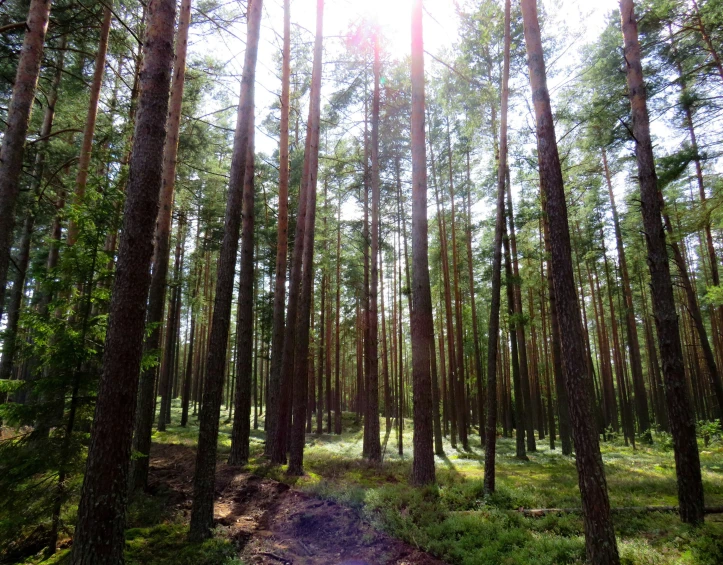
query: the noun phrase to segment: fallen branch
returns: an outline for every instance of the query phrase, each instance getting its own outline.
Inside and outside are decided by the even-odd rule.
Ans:
[[[293,562],[282,557],[280,557],[272,553],[268,552],[258,552],[257,555],[262,555],[281,562],[284,565],[293,565]]]
[[[514,511],[521,513],[527,517],[542,517],[553,514],[582,514],[582,508],[542,508],[534,509],[520,508]],[[680,510],[678,506],[634,506],[630,507],[615,507],[611,508],[611,512],[616,513],[657,512],[666,513],[676,513]],[[711,506],[704,509],[704,514],[723,514],[723,506]],[[457,514],[473,514],[478,513],[481,511],[461,511]]]

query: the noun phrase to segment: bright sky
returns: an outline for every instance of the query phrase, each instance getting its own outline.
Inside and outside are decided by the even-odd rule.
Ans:
[[[378,18],[387,38],[384,48],[401,59],[409,53],[411,41],[411,0],[326,0],[324,24],[325,47],[327,54],[333,53],[335,48],[340,47],[341,39],[351,23],[366,18]],[[283,15],[283,0],[265,0],[257,74],[257,122],[263,118],[280,91],[280,85],[273,56],[280,52]],[[554,29],[557,21],[564,22],[574,31],[568,56],[573,56],[580,45],[594,40],[603,28],[605,16],[618,6],[618,0],[596,0],[593,4],[587,0],[542,0],[547,11],[550,29]],[[458,38],[455,3],[464,5],[474,0],[424,0],[424,26],[425,50],[437,53],[455,44]],[[227,73],[240,77],[243,60],[244,45],[240,38],[245,37],[245,24],[240,23],[229,33],[219,32],[216,37],[191,40],[191,54],[211,55],[226,63]],[[315,29],[316,0],[291,0],[291,23],[308,30],[310,39]],[[275,150],[277,142],[258,134],[256,142],[258,150],[269,153]],[[238,93],[238,77],[228,82],[229,93]],[[566,54],[556,64],[564,64]],[[428,56],[427,67],[433,63]],[[554,81],[551,85],[554,95]]]

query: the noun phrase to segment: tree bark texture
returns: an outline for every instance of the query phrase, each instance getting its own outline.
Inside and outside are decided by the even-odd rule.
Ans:
[[[425,100],[423,34],[422,21],[422,0],[414,0],[412,4],[411,82],[412,86],[411,140],[412,158],[412,245],[413,269],[411,285],[412,299],[411,320],[412,350],[414,444],[414,455],[411,481],[418,486],[435,482],[433,442],[430,350],[432,346],[433,322],[428,257],[427,186],[425,128]]]
[[[701,523],[704,518],[704,500],[694,417],[687,389],[683,363],[683,355],[666,246],[666,239],[661,216],[662,212],[649,127],[646,90],[643,77],[640,46],[633,0],[620,0],[620,6],[625,58],[627,65],[628,96],[631,103],[633,130],[641,196],[641,208],[648,255],[653,311],[657,332],[665,386],[669,420],[674,445],[681,519],[687,523]]]
[[[51,6],[50,0],[31,0],[26,24],[26,32],[18,63],[10,104],[7,115],[7,123],[0,151],[0,318],[3,312],[6,282],[14,229],[16,204],[19,192],[25,142],[36,89]]]
[[[167,116],[176,3],[172,0],[153,0],[148,7],[148,23],[144,43],[144,59],[136,123],[115,279],[109,311],[102,372],[99,385],[93,426],[72,551],[73,565],[123,564],[125,514],[132,433],[141,360],[147,295],[150,282],[150,265],[153,249],[153,228],[157,216],[166,129],[157,125],[164,124]]]
[[[216,291],[206,358],[205,381],[200,418],[198,446],[194,479],[194,491],[189,538],[195,542],[210,537],[213,525],[213,508],[218,431],[228,342],[234,280],[242,210],[243,189],[249,146],[253,145],[250,139],[250,125],[253,121],[255,76],[263,0],[252,0],[248,8],[246,49],[231,169],[223,239],[221,245],[216,276]]]
[[[490,309],[488,332],[487,361],[487,410],[485,428],[485,448],[484,489],[486,493],[493,493],[495,489],[495,464],[497,425],[497,375],[500,320],[501,291],[502,242],[505,223],[504,211],[505,205],[505,188],[507,152],[507,123],[509,88],[511,33],[510,29],[511,9],[510,0],[505,0],[504,45],[501,103],[500,139],[497,185],[496,215],[493,250]]]
[[[579,484],[581,493],[586,539],[586,552],[588,561],[600,565],[615,565],[620,563],[611,516],[604,469],[599,447],[599,441],[589,398],[589,378],[585,358],[584,336],[574,279],[566,200],[547,83],[545,65],[538,19],[536,0],[521,0],[530,78],[536,121],[540,178],[546,199],[546,209],[550,231],[552,274],[560,332],[564,379],[568,397]]]

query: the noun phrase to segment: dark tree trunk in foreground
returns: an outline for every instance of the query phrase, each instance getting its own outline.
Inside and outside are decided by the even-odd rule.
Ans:
[[[5,130],[0,151],[0,317],[2,317],[8,269],[15,222],[15,208],[19,192],[25,142],[38,79],[51,5],[50,0],[31,0],[26,26],[26,32],[18,63]]]
[[[263,0],[252,0],[248,9],[247,36],[245,59],[230,175],[229,187],[223,238],[221,245],[216,276],[216,292],[206,359],[205,376],[194,481],[194,491],[189,538],[194,541],[200,541],[209,537],[213,526],[213,512],[217,443],[221,401],[222,399],[234,279],[241,219],[243,190],[250,137],[250,125],[253,120],[255,74]]]
[[[160,204],[155,233],[155,244],[146,324],[152,328],[144,344],[145,351],[154,352],[160,349],[161,327],[166,296],[168,268],[170,249],[170,236],[176,169],[177,152],[185,74],[188,31],[190,23],[191,0],[183,0],[179,15],[172,87],[167,125],[168,130],[164,148],[162,185],[160,196]],[[132,464],[132,488],[144,488],[147,482],[152,429],[156,382],[159,369],[159,365],[143,370],[140,381],[133,450],[147,456],[135,459]]]
[[[540,179],[545,195],[550,232],[552,272],[562,348],[563,372],[568,398],[585,527],[587,560],[598,565],[613,565],[620,563],[611,516],[603,463],[599,448],[599,439],[591,408],[589,380],[585,357],[584,337],[573,272],[569,229],[563,181],[546,78],[545,66],[538,20],[536,0],[521,0],[531,86],[536,118]]]
[[[153,0],[148,7],[149,18],[144,43],[144,59],[137,117],[115,279],[109,311],[102,372],[99,385],[93,426],[72,551],[73,565],[119,564],[123,562],[125,514],[132,432],[142,352],[146,302],[150,281],[150,264],[153,251],[153,232],[158,210],[164,144],[166,135],[165,128],[157,126],[166,122],[173,47],[175,4],[174,0]]]
[[[312,303],[312,288],[314,281],[314,247],[316,195],[320,130],[323,29],[324,0],[317,0],[317,14],[310,104],[307,131],[307,152],[305,156],[306,186],[307,205],[305,220],[302,265],[303,270],[298,301],[298,312],[295,320],[290,317],[287,321],[287,336],[290,331],[296,332],[293,401],[293,416],[288,471],[290,475],[303,475],[303,456],[305,439],[304,428],[307,405],[307,396],[309,356],[309,337],[310,315]],[[288,326],[293,322],[295,326]]]
[[[288,199],[289,177],[289,132],[290,88],[290,0],[284,0],[284,29],[282,59],[282,83],[280,129],[279,164],[279,183],[276,260],[275,273],[270,371],[267,398],[265,455],[271,457],[274,450],[279,415],[281,394],[281,368],[284,337],[284,318],[288,241]]]
[[[669,421],[674,445],[681,521],[694,524],[704,520],[704,499],[694,417],[688,393],[684,370],[682,349],[667,252],[665,234],[661,217],[661,200],[659,196],[646,100],[647,96],[643,76],[637,26],[633,0],[620,0],[620,6],[627,73],[628,94],[631,103],[633,130],[641,195],[641,208],[648,253],[652,302],[665,384]]]
[[[487,417],[485,425],[485,448],[484,489],[486,493],[493,493],[495,489],[495,460],[497,427],[497,367],[499,337],[501,290],[502,241],[505,223],[504,211],[507,150],[507,117],[508,109],[511,35],[510,30],[510,0],[505,1],[504,55],[501,100],[500,147],[498,167],[496,213],[493,253],[489,325],[488,330],[487,365]]]
[[[381,67],[379,53],[379,29],[374,36],[374,87],[372,109],[371,148],[371,177],[372,199],[371,222],[371,271],[368,326],[370,371],[369,372],[365,427],[368,432],[367,458],[372,462],[381,462],[381,454],[379,412],[379,368],[378,293],[379,221],[380,191],[379,166],[379,127]]]
[[[412,86],[411,140],[412,162],[412,249],[413,265],[411,286],[412,296],[411,326],[412,340],[412,352],[414,447],[412,482],[418,486],[435,482],[435,471],[433,445],[431,370],[430,348],[434,347],[433,338],[433,322],[428,257],[427,188],[425,128],[425,99],[422,14],[422,0],[413,0],[412,11],[411,82]]]

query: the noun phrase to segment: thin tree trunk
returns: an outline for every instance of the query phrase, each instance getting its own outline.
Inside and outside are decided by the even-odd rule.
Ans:
[[[455,198],[452,165],[452,156],[449,123],[447,119],[448,178],[449,182],[451,212],[452,258],[452,269],[454,290],[456,343],[456,373],[455,386],[456,390],[458,435],[464,450],[469,450],[467,433],[468,421],[468,411],[466,405],[464,366],[463,336],[461,295],[459,285],[458,253],[456,235]]]
[[[318,351],[319,361],[317,381],[318,379],[318,394],[316,402],[316,408],[317,426],[316,433],[320,436],[323,432],[324,396],[324,360],[325,356],[324,351],[327,346],[326,339],[326,319],[325,314],[327,301],[326,298],[327,274],[324,267],[322,267],[323,272],[321,286],[321,301],[319,314],[320,316],[320,327],[318,335],[319,344]]]
[[[485,417],[484,396],[482,384],[483,375],[482,368],[482,358],[479,340],[479,335],[477,314],[475,296],[475,285],[473,261],[472,246],[472,221],[471,194],[472,188],[470,170],[470,157],[468,148],[466,156],[467,164],[467,237],[466,239],[469,277],[470,297],[475,358],[475,367],[477,384],[479,429],[480,441],[484,446],[485,438],[484,427]]]
[[[305,156],[305,176],[301,182],[307,184],[306,190],[301,190],[307,197],[304,232],[303,256],[298,258],[303,262],[299,265],[299,270],[303,271],[298,300],[299,309],[297,317],[287,316],[287,341],[289,332],[295,332],[296,336],[294,356],[294,377],[293,417],[290,440],[288,475],[303,475],[303,459],[305,438],[304,431],[304,423],[307,407],[307,375],[309,363],[309,319],[312,306],[312,299],[316,197],[319,154],[322,57],[324,0],[317,0],[316,30],[309,114],[307,129],[307,152]]]
[[[432,345],[433,321],[428,259],[427,190],[425,129],[425,97],[422,16],[422,0],[414,0],[412,6],[411,82],[412,87],[411,134],[412,169],[412,243],[413,265],[411,322],[412,344],[413,381],[414,454],[412,474],[412,482],[418,486],[435,482],[435,471],[433,445],[430,349]]]
[[[72,551],[72,565],[123,564],[125,514],[133,422],[143,346],[143,334],[146,302],[150,281],[149,269],[153,250],[153,230],[158,211],[165,129],[157,127],[167,117],[175,12],[175,2],[171,0],[153,0],[149,7],[149,22],[146,32],[141,88],[124,213],[124,224],[120,240],[117,269],[108,316],[109,320],[104,349],[103,367],[98,390],[94,420]]]
[[[507,123],[509,87],[511,34],[510,27],[511,9],[509,0],[505,0],[503,69],[501,97],[500,146],[498,164],[496,212],[493,252],[490,309],[488,329],[487,368],[487,418],[485,428],[485,448],[484,489],[487,494],[495,493],[496,483],[495,462],[497,427],[497,390],[498,348],[500,337],[501,276],[502,254],[502,243],[505,221],[504,213],[506,172],[507,166]]]
[[[24,223],[17,262],[15,262],[17,269],[7,310],[7,325],[4,335],[2,354],[2,360],[0,364],[0,380],[10,380],[16,347],[17,330],[25,287],[27,271],[29,265],[31,240],[41,196],[40,189],[42,182],[48,138],[52,131],[58,94],[58,90],[63,73],[66,42],[65,34],[60,41],[58,56],[55,63],[56,69],[47,97],[47,101],[39,134],[39,138],[44,140],[37,149],[32,175],[32,184],[30,192],[35,201],[29,211]]]
[[[51,4],[50,0],[31,0],[27,19],[25,23],[26,31],[17,67],[10,105],[6,118],[6,126],[0,150],[0,317],[2,317],[8,269],[14,229],[16,204],[19,192],[25,142],[39,74],[44,44],[49,18]]]
[[[640,351],[630,280],[620,224],[611,183],[606,151],[603,147],[602,154],[603,166],[611,204],[619,264],[623,285],[623,290],[628,347],[631,364],[631,369],[635,394],[636,412],[638,417],[639,429],[642,434],[650,431],[650,422],[647,401],[647,396],[644,384]]]
[[[372,191],[371,222],[371,261],[369,305],[368,319],[369,355],[370,371],[368,375],[365,429],[368,433],[367,451],[366,455],[370,462],[375,463],[381,462],[381,456],[378,383],[379,379],[378,283],[379,277],[378,263],[379,247],[379,217],[380,195],[379,164],[379,127],[381,66],[379,52],[379,38],[376,32],[374,39],[374,86],[372,108],[371,151],[371,187]]]
[[[279,190],[276,261],[271,351],[271,363],[267,395],[266,434],[265,455],[271,457],[274,452],[280,413],[281,394],[281,369],[284,341],[284,318],[288,241],[288,200],[289,178],[289,121],[290,99],[290,0],[284,0],[284,29],[282,59],[282,83],[280,129],[279,166]]]
[[[620,7],[627,68],[627,80],[632,113],[641,197],[641,208],[648,252],[648,264],[650,272],[653,309],[660,347],[671,431],[674,445],[681,519],[687,523],[699,523],[703,521],[704,500],[694,418],[685,384],[682,349],[666,247],[666,238],[661,219],[661,201],[658,189],[646,101],[647,96],[643,76],[637,26],[633,0],[620,0]]]
[[[100,40],[96,54],[93,78],[90,87],[90,98],[79,158],[73,206],[77,208],[83,204],[86,190],[91,156],[101,89],[105,68],[109,36],[112,18],[112,0],[105,5],[100,32]],[[76,243],[79,235],[79,226],[71,214],[67,235],[67,245],[72,246]]]
[[[697,21],[698,29],[706,45],[706,47],[713,59],[713,63],[722,79],[723,81],[723,62],[720,55],[714,45],[712,40],[703,23],[699,8],[696,0],[692,0],[692,4],[694,9],[695,17]]]
[[[552,362],[558,406],[560,437],[563,455],[572,455],[572,447],[569,402],[563,375],[563,365],[560,335],[560,329],[557,312],[557,306],[552,275],[551,246],[545,197],[543,192],[542,196],[543,208],[543,218],[542,225],[543,229],[545,250],[547,257],[547,267],[546,276],[548,288],[550,311],[550,325]]]
[[[509,237],[507,231],[506,221],[503,230],[503,243],[505,278],[508,312],[508,327],[510,342],[511,367],[514,398],[516,453],[518,459],[527,460],[525,446],[526,424],[527,418],[521,384],[518,335],[515,329],[515,303],[511,262]]]
[[[451,430],[451,444],[453,448],[457,448],[457,415],[456,390],[457,359],[454,341],[455,335],[453,321],[450,284],[449,263],[447,243],[446,223],[440,202],[438,183],[435,172],[435,164],[433,148],[430,140],[430,151],[433,179],[435,187],[435,197],[437,212],[438,225],[440,236],[440,245],[444,294],[445,315],[447,344],[449,361],[449,370],[447,377],[449,396],[449,411]]]
[[[231,438],[231,449],[227,464],[238,466],[248,463],[249,453],[251,399],[254,364],[254,282],[255,278],[254,251],[254,225],[255,221],[254,208],[254,143],[255,121],[252,115],[249,125],[247,156],[243,190],[240,268],[237,341],[236,376],[234,400],[234,415]]]
[[[560,332],[564,369],[563,374],[568,395],[571,421],[576,453],[579,486],[581,491],[586,538],[586,552],[588,561],[597,565],[614,565],[620,563],[611,516],[604,469],[591,407],[588,384],[590,377],[585,363],[583,333],[572,265],[570,237],[564,189],[548,89],[537,11],[537,0],[521,0],[525,39],[528,55],[528,65],[536,119],[540,177],[545,196],[550,232],[552,273]]]
[[[176,35],[176,50],[173,71],[173,80],[167,124],[167,134],[163,156],[163,169],[159,213],[157,218],[154,239],[155,244],[146,324],[150,327],[150,332],[144,344],[145,352],[158,352],[161,344],[161,327],[166,296],[169,257],[170,251],[170,237],[176,170],[176,164],[185,74],[188,31],[190,23],[191,0],[183,0],[180,10],[178,28]],[[133,450],[146,456],[132,461],[132,488],[144,488],[147,483],[149,458],[152,431],[156,381],[158,377],[159,366],[155,365],[142,371],[140,380]],[[67,239],[71,242],[71,233]]]
[[[339,195],[337,206],[337,231],[336,254],[336,300],[335,323],[335,425],[335,434],[341,435],[342,431],[342,407],[341,403],[342,399],[340,375],[340,321],[341,279],[340,262],[341,238],[341,200]]]
[[[166,431],[166,424],[170,422],[169,414],[172,394],[174,347],[176,340],[177,328],[176,319],[179,297],[178,289],[179,275],[181,268],[181,254],[183,246],[184,221],[183,217],[179,217],[177,226],[176,241],[173,275],[173,285],[167,319],[165,339],[165,344],[163,350],[163,361],[161,368],[159,388],[161,395],[161,405],[158,417],[158,431]],[[136,484],[137,487],[145,486],[145,481],[141,484]]]
[[[205,370],[205,384],[203,388],[203,403],[200,415],[199,436],[194,479],[194,491],[189,538],[197,542],[210,537],[213,525],[213,509],[217,445],[220,407],[222,398],[234,279],[243,202],[243,196],[249,148],[254,146],[251,137],[254,112],[254,94],[255,74],[263,0],[252,0],[247,13],[247,41],[236,130],[231,168],[223,238],[220,251],[216,276],[216,289]]]
[[[509,180],[509,169],[506,173],[507,179],[506,185],[507,195],[507,214],[509,221],[509,240],[512,263],[512,269],[513,279],[507,283],[512,284],[514,299],[514,310],[517,318],[514,325],[517,336],[517,340],[520,370],[520,383],[524,408],[526,432],[527,451],[536,452],[536,445],[534,431],[534,426],[537,411],[532,399],[528,366],[526,337],[525,333],[522,301],[514,219],[514,213],[512,202],[511,184]]]

